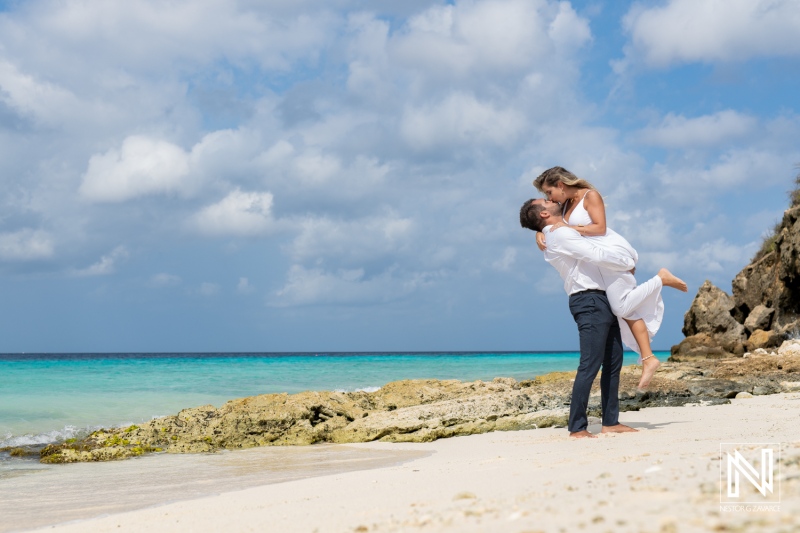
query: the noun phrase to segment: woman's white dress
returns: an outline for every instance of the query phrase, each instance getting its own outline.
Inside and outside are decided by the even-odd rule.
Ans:
[[[618,272],[602,269],[602,274],[606,282],[606,294],[613,313],[618,317],[623,342],[637,353],[642,353],[625,319],[632,320],[643,319],[651,341],[660,327],[664,312],[664,304],[661,296],[662,282],[660,277],[656,276],[637,286],[634,276],[629,272]],[[585,194],[568,218],[563,219],[570,225],[591,225],[593,221],[584,206]],[[613,248],[619,250],[613,239],[606,239],[604,235],[596,237],[585,237],[593,240],[597,246]],[[633,260],[638,260],[634,255]]]

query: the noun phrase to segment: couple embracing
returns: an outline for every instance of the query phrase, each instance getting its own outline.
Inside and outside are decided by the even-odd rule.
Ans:
[[[664,309],[660,290],[665,286],[687,292],[686,284],[666,269],[661,269],[657,275],[638,286],[633,275],[638,254],[623,237],[606,227],[605,207],[601,196],[591,184],[561,167],[554,167],[541,174],[533,183],[547,198],[527,200],[520,210],[520,222],[523,227],[537,232],[537,241],[546,261],[556,268],[564,282],[564,288],[569,296],[569,307],[579,331],[580,347],[580,361],[572,392],[568,429],[572,437],[594,437],[588,430],[587,408],[592,384],[602,366],[601,386],[602,433],[637,431],[619,423],[619,383],[623,357],[622,341],[640,355],[643,368],[639,389],[647,387],[660,364],[653,353],[649,342],[660,326]]]

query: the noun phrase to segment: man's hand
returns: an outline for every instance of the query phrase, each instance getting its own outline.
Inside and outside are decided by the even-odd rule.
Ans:
[[[541,250],[539,251],[544,251],[546,248],[546,242],[545,235],[541,232],[537,232],[536,235],[536,241],[537,247]]]
[[[562,221],[557,223],[552,226],[552,230],[555,230],[564,227],[566,227],[573,230],[574,231],[579,233],[577,228],[568,224]]]

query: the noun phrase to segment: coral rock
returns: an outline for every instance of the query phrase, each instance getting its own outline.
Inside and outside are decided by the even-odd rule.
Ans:
[[[764,331],[757,328],[751,335],[746,343],[747,349],[754,352],[759,349],[774,348],[780,345],[784,338],[784,335],[778,332],[772,331]]]
[[[769,330],[775,310],[763,305],[757,305],[750,313],[744,321],[744,325],[746,330],[751,333],[757,330]]]
[[[715,339],[709,333],[698,333],[698,334],[685,338],[679,345],[673,346],[670,361],[690,361],[696,358],[716,358],[729,357],[736,355],[723,349]]]
[[[740,355],[744,353],[745,330],[743,325],[738,323],[731,314],[735,306],[733,298],[707,280],[700,288],[684,318],[684,324],[683,333],[687,336],[686,340],[673,349],[673,355],[690,355],[697,352],[697,348],[702,346],[710,348],[719,347],[723,353]],[[691,337],[695,338],[690,342],[685,342]]]
[[[788,356],[800,356],[800,339],[792,339],[784,341],[778,349],[777,352],[779,355]]]

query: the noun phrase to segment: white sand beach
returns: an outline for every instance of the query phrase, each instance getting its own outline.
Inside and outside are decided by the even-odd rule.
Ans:
[[[522,532],[549,531],[679,532],[690,531],[797,531],[800,526],[800,392],[731,400],[732,404],[713,406],[660,407],[621,414],[622,421],[640,430],[636,433],[603,435],[595,439],[570,439],[563,428],[491,433],[418,444],[367,443],[346,446],[357,448],[425,451],[432,453],[397,466],[335,474],[257,487],[44,528],[39,531],[78,532],[280,531],[285,532],[484,531]],[[780,495],[779,510],[723,510],[720,505],[720,443],[781,443],[781,459],[776,465],[775,495]],[[592,425],[590,431],[599,431],[600,425]]]

